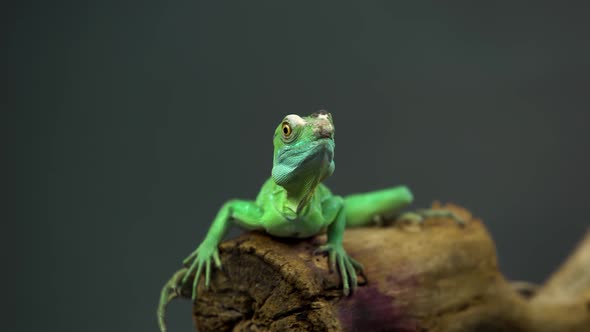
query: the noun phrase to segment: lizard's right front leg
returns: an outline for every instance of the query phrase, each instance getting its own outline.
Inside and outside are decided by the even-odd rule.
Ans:
[[[221,262],[218,251],[218,246],[229,228],[231,219],[237,221],[240,226],[250,230],[262,228],[261,218],[263,214],[262,210],[254,201],[236,200],[232,200],[225,203],[220,210],[214,220],[204,240],[195,251],[182,261],[188,268],[187,272],[182,280],[182,284],[185,284],[191,275],[196,272],[192,287],[192,299],[196,300],[197,286],[204,269],[205,279],[205,287],[209,288],[210,282],[211,266],[212,260],[218,268],[221,268]]]

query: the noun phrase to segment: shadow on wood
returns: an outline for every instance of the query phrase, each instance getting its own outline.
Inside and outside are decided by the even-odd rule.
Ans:
[[[198,297],[193,310],[195,323],[200,331],[474,331],[573,332],[590,331],[590,233],[560,270],[540,289],[527,284],[507,282],[498,270],[494,244],[483,224],[464,209],[453,205],[440,206],[435,203],[434,208],[450,210],[468,222],[462,227],[449,218],[427,218],[422,224],[397,222],[390,226],[348,229],[345,234],[344,245],[350,255],[365,265],[365,278],[361,277],[359,290],[349,297],[342,297],[337,272],[328,270],[327,257],[312,254],[314,249],[326,240],[323,236],[301,241],[272,238],[262,233],[250,232],[222,244],[220,250],[224,270],[213,272],[211,289],[205,290],[200,282]],[[182,290],[181,295],[189,298],[187,290]]]

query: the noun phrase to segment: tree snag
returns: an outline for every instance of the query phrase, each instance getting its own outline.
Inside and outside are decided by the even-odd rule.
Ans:
[[[590,232],[565,264],[540,289],[526,283],[510,283],[499,273],[494,244],[483,224],[466,210],[454,205],[441,206],[435,203],[432,208],[451,211],[467,222],[463,227],[447,217],[426,218],[423,223],[397,222],[385,227],[370,227],[346,229],[344,245],[348,253],[364,265],[364,276],[360,276],[360,286],[352,296],[343,297],[337,271],[329,271],[327,257],[313,254],[315,248],[326,240],[324,236],[303,240],[278,239],[259,232],[248,232],[219,246],[224,270],[215,270],[209,291],[199,282],[198,298],[193,308],[194,321],[199,331],[352,331],[455,332],[464,331],[575,332],[590,331]],[[190,298],[190,291],[183,289],[180,296]]]

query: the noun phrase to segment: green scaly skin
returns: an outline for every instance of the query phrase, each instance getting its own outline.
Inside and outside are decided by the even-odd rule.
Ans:
[[[186,284],[193,274],[192,291],[192,300],[196,299],[198,283],[204,273],[205,288],[209,288],[212,265],[221,268],[218,247],[232,222],[247,230],[262,230],[276,237],[307,238],[327,231],[327,243],[316,249],[316,253],[328,253],[330,268],[338,271],[341,277],[344,296],[349,294],[357,288],[357,270],[362,271],[362,265],[348,255],[342,245],[344,231],[346,227],[367,225],[377,216],[392,215],[412,202],[413,196],[406,186],[401,186],[368,193],[351,195],[344,197],[334,195],[321,182],[334,172],[334,126],[331,115],[323,110],[305,117],[292,114],[284,118],[275,130],[272,177],[265,182],[255,201],[234,199],[225,203],[216,216],[203,242],[183,261],[188,268],[185,272],[179,271],[166,285],[162,291],[158,312],[158,318],[161,332],[166,332],[164,317],[166,304],[179,295],[179,288]]]

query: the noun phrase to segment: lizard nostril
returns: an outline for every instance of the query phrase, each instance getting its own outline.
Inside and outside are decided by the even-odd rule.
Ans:
[[[325,138],[331,138],[332,136],[332,131],[325,130],[321,130],[320,133],[320,137]]]
[[[316,132],[317,137],[324,138],[332,138],[334,131],[333,127],[330,123],[324,122],[320,123],[318,123],[318,125],[314,128],[315,134]]]

